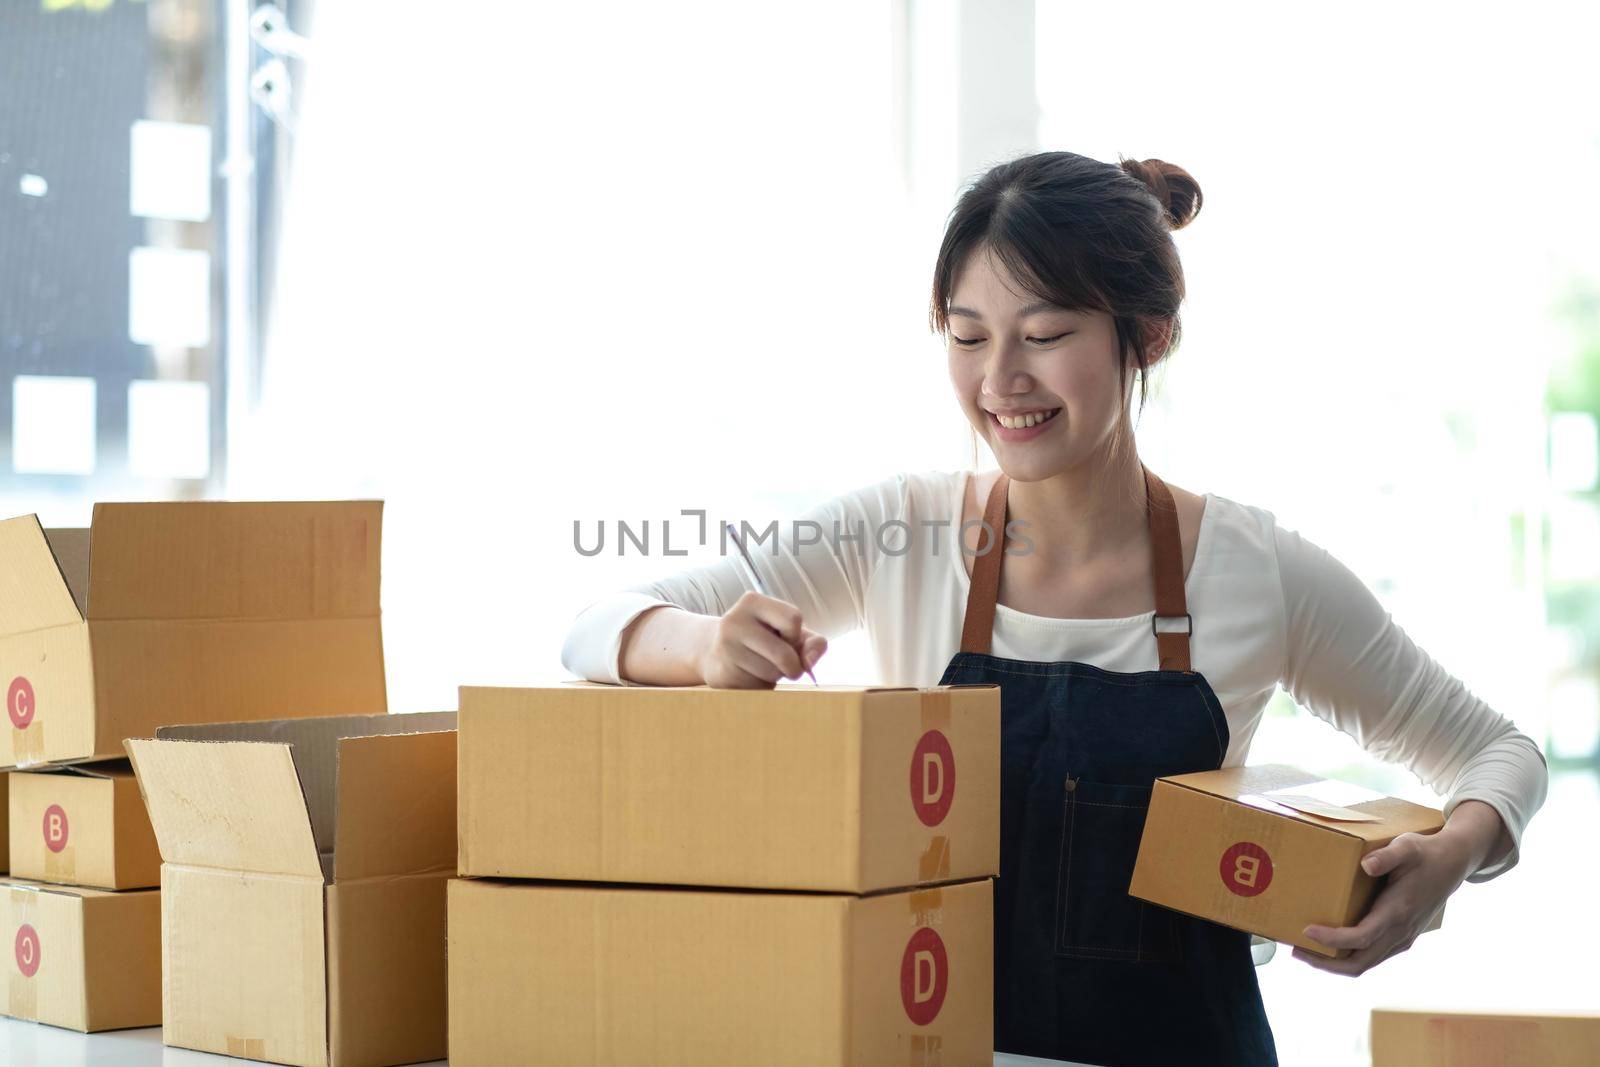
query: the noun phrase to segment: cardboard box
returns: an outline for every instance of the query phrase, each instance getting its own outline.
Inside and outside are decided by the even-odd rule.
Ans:
[[[0,772],[0,874],[7,874],[9,862],[9,788],[8,775]]]
[[[110,892],[89,888],[55,886],[15,879],[0,880],[0,936],[9,948],[6,957],[7,984],[5,1015],[86,1032],[161,1024],[160,902],[158,890]]]
[[[1431,833],[1444,826],[1441,812],[1283,765],[1232,768],[1160,778],[1154,784],[1129,892],[1134,897],[1332,957],[1348,955],[1301,936],[1305,925],[1350,926],[1360,921],[1381,881],[1360,870],[1360,859],[1405,832]]]
[[[1371,1017],[1372,1067],[1592,1067],[1600,1062],[1600,1012],[1554,1012],[1491,1014],[1375,1009]]]
[[[993,685],[910,688],[780,686],[772,691],[577,684],[529,689],[461,688],[459,871],[462,875],[858,892],[991,876],[998,870],[999,688]]]
[[[115,890],[159,886],[160,858],[155,838],[131,766],[126,760],[11,773],[9,777],[11,872],[18,877],[59,884],[74,884]]]
[[[992,884],[989,879],[866,896],[758,891],[665,889],[548,882],[498,882],[458,879],[449,883],[450,1062],[458,1067],[480,1064],[623,1065],[790,1064],[811,1067],[870,1064],[989,1064],[993,1059]]]
[[[89,530],[43,530],[35,515],[0,521],[0,691],[6,698],[7,721],[0,722],[0,767],[123,757],[123,739],[150,735],[163,724],[381,712],[386,705],[379,600],[381,502],[256,503],[252,502],[98,503]]]
[[[455,856],[455,714],[432,713],[163,728],[156,738],[126,742],[161,850],[164,1041],[170,1045],[306,1067],[395,1064],[442,1058],[446,1050],[445,890]]]

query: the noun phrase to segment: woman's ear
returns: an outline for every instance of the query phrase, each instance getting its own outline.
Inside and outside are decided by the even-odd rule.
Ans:
[[[1170,318],[1162,318],[1150,322],[1146,327],[1144,333],[1148,366],[1153,367],[1165,357],[1174,332],[1174,320]]]

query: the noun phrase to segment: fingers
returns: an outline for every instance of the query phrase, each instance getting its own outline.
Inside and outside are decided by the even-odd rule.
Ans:
[[[1362,868],[1368,875],[1376,877],[1391,873],[1396,870],[1413,865],[1421,859],[1421,834],[1407,833],[1397,837],[1387,845],[1368,854],[1362,861]]]
[[[771,627],[793,647],[801,642],[803,617],[797,608],[787,602],[747,591],[735,605],[735,609]]]
[[[821,635],[806,629],[802,647],[801,658],[807,669],[814,667],[816,663],[827,650],[827,639]]]
[[[1366,950],[1379,943],[1385,943],[1398,926],[1407,909],[1401,893],[1397,893],[1392,882],[1381,890],[1363,918],[1355,926],[1338,928],[1314,924],[1305,926],[1303,935],[1332,949]]]
[[[1383,943],[1362,950],[1356,951],[1345,957],[1339,958],[1325,957],[1296,946],[1293,954],[1294,958],[1304,961],[1316,969],[1347,977],[1356,977],[1394,956],[1409,949],[1415,938],[1407,938],[1391,944]]]
[[[740,633],[739,638],[747,651],[766,661],[766,665],[771,671],[771,680],[775,683],[779,677],[794,679],[804,672],[799,653],[793,645],[758,621]],[[767,676],[764,670],[762,676]]]
[[[827,649],[825,637],[804,628],[801,613],[792,604],[748,590],[722,618],[706,659],[705,676],[707,683],[713,687],[734,688],[773,687],[780,678],[797,679],[816,662]]]

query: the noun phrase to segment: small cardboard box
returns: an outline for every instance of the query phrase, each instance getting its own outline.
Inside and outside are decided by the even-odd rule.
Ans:
[[[1381,881],[1359,867],[1361,858],[1406,832],[1431,833],[1444,826],[1441,812],[1280,764],[1232,768],[1160,778],[1154,784],[1129,892],[1131,896],[1332,957],[1349,955],[1349,950],[1335,951],[1302,935],[1305,925],[1350,926],[1360,921]]]
[[[1600,1062],[1600,1012],[1558,1012],[1481,1014],[1453,1011],[1432,1012],[1408,1010],[1374,1009],[1371,1016],[1372,1067],[1592,1067]]]
[[[110,892],[90,888],[55,886],[15,879],[0,880],[0,935],[8,947],[5,1015],[86,1032],[161,1025],[161,912],[158,890]]]
[[[749,1064],[819,1067],[865,1064],[989,1064],[993,1059],[992,882],[987,879],[865,896],[761,891],[667,889],[595,884],[455,879],[449,892],[450,1062],[457,1067],[514,1064],[584,1065],[651,1064],[655,1067]]]
[[[461,688],[459,871],[464,876],[562,879],[864,893],[881,889],[991,876],[998,870],[999,798],[999,688],[993,685],[904,688],[780,686],[772,691],[574,684],[527,689]]]
[[[11,773],[9,777],[11,872],[18,877],[58,884],[72,884],[116,890],[159,886],[161,856],[130,764],[125,760]]]
[[[7,720],[0,723],[0,767],[123,757],[122,740],[147,735],[166,724],[375,712],[386,708],[379,600],[381,502],[182,502],[97,504],[90,529],[44,531],[35,515],[0,521],[0,692],[5,695]]]
[[[7,773],[0,772],[0,874],[7,874],[9,862],[9,818],[8,814],[9,798],[9,785]]]
[[[446,1049],[445,889],[455,856],[455,714],[431,713],[162,728],[155,739],[131,739],[127,743],[162,854],[164,1042],[169,1045],[306,1067],[399,1064],[444,1057]]]

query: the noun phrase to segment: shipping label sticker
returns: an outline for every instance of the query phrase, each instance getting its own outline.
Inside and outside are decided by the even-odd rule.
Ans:
[[[36,702],[33,688],[27,677],[19,676],[11,681],[7,693],[7,712],[13,726],[19,730],[27,728],[33,721],[36,709]]]
[[[1225,886],[1234,894],[1246,897],[1254,897],[1265,891],[1270,885],[1273,875],[1273,864],[1267,851],[1259,845],[1252,842],[1237,842],[1223,852],[1219,866],[1220,875]]]
[[[956,771],[952,748],[946,736],[940,730],[934,729],[924,733],[915,747],[910,768],[910,792],[914,809],[920,821],[929,828],[939,825],[947,816],[951,806],[956,783]]]
[[[948,960],[944,943],[936,931],[926,926],[914,931],[903,952],[900,979],[902,1003],[907,1016],[914,1025],[927,1026],[937,1017],[948,991]]]
[[[68,840],[68,818],[63,808],[57,804],[50,804],[44,812],[42,823],[44,842],[48,850],[53,853],[60,853],[66,848]]]
[[[24,923],[18,928],[14,942],[14,952],[18,969],[23,977],[31,978],[38,972],[41,951],[38,933],[32,925]]]

